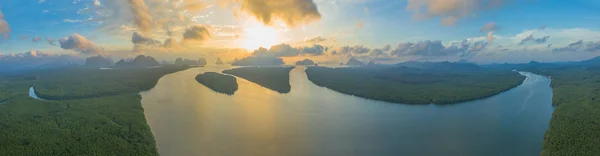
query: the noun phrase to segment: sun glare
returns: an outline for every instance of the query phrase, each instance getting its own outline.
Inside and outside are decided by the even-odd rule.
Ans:
[[[252,51],[260,48],[261,47],[268,48],[278,43],[278,33],[277,29],[260,24],[256,23],[258,24],[253,24],[250,26],[246,27],[244,36],[242,37],[243,39],[243,48],[248,49],[246,50]]]

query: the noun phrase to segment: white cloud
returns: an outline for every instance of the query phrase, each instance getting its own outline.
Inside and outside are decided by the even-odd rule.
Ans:
[[[103,49],[97,46],[91,41],[86,38],[85,37],[78,34],[74,34],[72,35],[59,40],[60,45],[62,49],[69,50],[73,50],[85,55],[97,55],[104,54]]]

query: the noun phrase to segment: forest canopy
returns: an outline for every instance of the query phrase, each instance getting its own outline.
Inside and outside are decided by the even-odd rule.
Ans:
[[[467,70],[469,71],[456,70],[443,72],[439,71],[417,69],[403,66],[392,66],[390,67],[362,67],[340,68],[312,67],[307,68],[306,72],[310,81],[316,84],[342,93],[370,99],[407,104],[445,104],[463,102],[488,97],[502,92],[517,86],[523,82],[524,77],[516,72],[493,70]]]
[[[243,68],[238,68],[222,71],[225,73],[237,76],[258,84],[264,87],[280,93],[288,93],[292,90],[289,81],[289,72],[295,67],[241,67]]]
[[[207,72],[197,75],[195,78],[198,82],[213,90],[214,91],[225,94],[232,95],[237,91],[238,87],[237,80],[234,76],[226,75],[214,72]]]

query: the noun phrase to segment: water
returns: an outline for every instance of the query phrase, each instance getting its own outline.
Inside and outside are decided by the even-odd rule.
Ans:
[[[45,100],[37,96],[37,94],[36,94],[33,86],[29,88],[29,94],[28,92],[29,96],[30,97],[34,99],[41,100]]]
[[[447,155],[466,156],[473,155],[500,156],[539,155],[544,135],[552,114],[550,81],[545,77],[523,72],[527,77],[524,83],[516,88],[486,99],[446,106],[428,105],[407,105],[368,100],[343,94],[315,85],[307,79],[303,68],[299,67],[291,71],[290,80],[292,91],[288,94],[280,94],[264,88],[246,80],[238,78],[239,90],[232,96],[216,93],[196,82],[194,78],[197,74],[209,71],[220,71],[229,67],[206,67],[192,69],[164,76],[152,90],[141,93],[146,117],[156,139],[159,153],[165,156],[208,155],[231,156],[291,156],[312,155],[317,156],[346,155],[368,156],[429,155]]]

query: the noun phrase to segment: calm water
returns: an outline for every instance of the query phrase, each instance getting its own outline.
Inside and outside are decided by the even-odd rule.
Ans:
[[[459,156],[478,155],[496,155],[500,156],[539,155],[544,133],[548,126],[552,111],[551,102],[552,94],[548,78],[523,72],[527,77],[524,83],[518,87],[487,99],[447,106],[427,105],[421,106],[397,104],[368,100],[343,94],[315,85],[307,79],[303,68],[297,67],[290,73],[292,90],[289,94],[280,94],[245,80],[238,78],[239,90],[232,96],[216,93],[196,82],[194,78],[197,74],[209,71],[220,71],[229,67],[205,67],[186,70],[163,77],[152,90],[141,93],[146,117],[156,139],[159,153],[168,156],[206,155],[213,156],[289,156],[302,155],[328,156],[332,155],[387,156],[410,155],[455,155]]]

